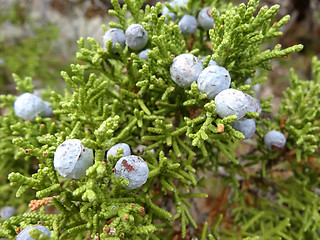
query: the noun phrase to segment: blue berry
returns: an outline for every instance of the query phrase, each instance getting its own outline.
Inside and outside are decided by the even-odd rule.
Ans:
[[[46,105],[44,101],[40,98],[33,94],[29,93],[24,93],[21,95],[15,100],[14,105],[14,110],[16,115],[22,119],[31,121],[34,120],[35,116],[45,111],[46,107]]]
[[[250,87],[255,91],[253,92],[257,93],[255,94],[259,96],[261,92],[261,84],[258,83]],[[245,84],[249,84],[251,83],[253,79],[252,78],[248,78],[245,82]],[[258,76],[260,75],[260,70],[256,70],[255,75]]]
[[[110,155],[115,156],[117,152],[117,150],[121,148],[123,151],[123,157],[125,156],[129,156],[131,153],[130,146],[128,144],[124,143],[121,143],[117,144],[111,147],[107,152],[107,160]]]
[[[34,239],[30,237],[29,232],[30,230],[35,229],[36,229],[42,233],[50,237],[51,235],[51,231],[50,231],[45,227],[41,225],[33,225],[28,227],[23,230],[17,235],[16,240],[34,240]]]
[[[125,48],[125,36],[122,30],[117,28],[112,28],[108,30],[103,37],[104,49],[105,51],[106,49],[106,43],[108,40],[112,40],[112,47],[114,52],[117,52],[116,45],[118,42],[123,50],[124,46]]]
[[[259,113],[259,115],[261,114],[262,110],[260,102],[258,99],[254,98],[248,94],[245,93],[245,95],[248,100],[249,104],[247,110],[249,112],[255,112]]]
[[[237,120],[239,120],[244,117],[247,111],[247,108],[249,104],[248,100],[244,93],[238,90],[232,89],[226,89],[219,93],[215,98],[216,111],[218,115],[222,118],[227,117],[232,115],[236,115],[237,116]]]
[[[281,132],[274,130],[270,131],[264,136],[264,142],[268,149],[273,150],[275,150],[280,149],[284,147],[286,143],[286,139],[284,135]]]
[[[87,170],[93,163],[94,158],[93,154],[93,150],[87,148],[82,145],[80,140],[76,139],[69,139],[60,144],[57,148],[54,154],[54,158],[53,163],[54,167],[57,171],[62,177],[77,179],[81,178],[81,177],[85,176]]]
[[[236,130],[242,133],[245,137],[245,139],[252,138],[256,130],[256,125],[254,120],[252,119],[244,119],[242,120],[238,120],[233,123],[232,122],[232,127]]]
[[[166,22],[168,22],[168,17],[173,21],[175,21],[177,19],[177,15],[174,13],[169,11],[168,7],[164,6],[162,10],[162,15],[166,17]],[[174,8],[175,6],[176,5],[172,2],[171,2],[168,4]]]
[[[146,59],[144,60],[148,61],[148,57],[147,54],[149,50],[150,52],[150,49],[146,49],[146,50],[141,51],[138,56],[140,60],[141,59]]]
[[[197,80],[198,88],[200,92],[201,93],[206,94],[208,99],[212,99],[219,93],[224,90],[229,88],[230,87],[231,79],[229,72],[223,67],[215,65],[216,66],[210,66],[204,69],[200,74]]]
[[[211,9],[210,7],[206,7],[206,8],[201,9],[198,15],[198,20],[199,24],[204,30],[208,30],[213,28],[214,21],[211,14]]]
[[[1,207],[0,213],[0,217],[4,219],[9,219],[11,217],[15,215],[15,208],[14,208],[11,206],[6,206],[2,208]]]
[[[125,33],[125,41],[129,48],[133,49],[134,50],[140,50],[144,48],[146,46],[148,39],[147,31],[139,24],[131,24],[127,29]]]
[[[202,65],[199,59],[192,54],[181,54],[174,58],[174,59],[171,65],[170,70],[171,77],[174,82],[180,86],[185,88],[190,87],[191,84],[196,81],[199,75],[203,69]]]
[[[169,11],[169,10],[165,5],[162,10],[162,16],[163,14],[166,18],[166,23],[168,20],[167,16],[168,17],[169,15],[169,18],[173,21],[175,21],[177,18],[176,14]],[[177,6],[180,10],[180,6],[186,6],[188,1],[189,0],[175,0],[171,2],[170,1],[169,5],[174,8]]]
[[[180,20],[178,24],[179,28],[182,33],[182,34],[189,35],[193,34],[195,31],[197,27],[197,21],[195,17],[191,15],[184,15]]]
[[[114,170],[115,168],[114,173],[115,177],[122,177],[127,180],[129,180],[129,184],[126,188],[133,189],[137,188],[143,185],[147,180],[149,172],[149,168],[148,168],[147,164],[141,157],[133,155],[129,155],[131,156],[127,156],[120,158],[116,164]]]
[[[53,116],[53,111],[49,102],[45,101],[44,102],[46,107],[44,111],[39,114],[41,117],[45,118],[49,118]]]

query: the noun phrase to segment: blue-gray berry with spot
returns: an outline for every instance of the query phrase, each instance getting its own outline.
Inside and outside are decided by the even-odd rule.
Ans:
[[[122,177],[127,180],[129,180],[129,185],[126,187],[130,189],[135,189],[141,186],[147,181],[149,172],[149,168],[148,168],[147,164],[141,157],[133,155],[129,155],[131,156],[126,156],[119,159],[114,168],[114,173],[115,177]]]
[[[202,9],[201,9],[198,15],[198,20],[199,24],[204,30],[208,30],[213,28],[214,21],[211,14],[211,9],[210,7],[206,7]]]
[[[264,142],[268,149],[272,150],[276,150],[280,149],[284,147],[286,143],[286,138],[281,132],[274,130],[270,131],[264,136]]]
[[[229,88],[231,83],[231,78],[229,72],[223,67],[216,65],[212,66],[210,66],[204,69],[200,74],[197,80],[198,90],[199,88],[200,93],[205,94],[206,94],[208,99],[214,99],[215,96],[222,91]]]
[[[170,72],[172,80],[178,85],[185,88],[190,87],[191,84],[196,81],[199,75],[203,69],[202,65],[199,59],[192,54],[181,54],[174,58],[174,59],[170,67]]]
[[[103,42],[104,46],[103,47],[105,51],[106,49],[106,44],[108,40],[111,40],[112,42],[112,47],[114,52],[117,52],[116,44],[119,43],[122,49],[125,47],[125,36],[122,30],[117,28],[111,28],[104,34],[103,38]]]
[[[128,47],[132,49],[133,50],[139,50],[143,49],[146,45],[148,40],[148,36],[147,32],[143,27],[142,25],[138,24],[131,24],[127,29],[125,32],[125,41]]]
[[[184,15],[180,20],[178,24],[180,30],[182,34],[189,35],[193,34],[197,28],[197,21],[195,17],[191,15]]]
[[[58,146],[54,154],[53,164],[58,173],[63,177],[75,179],[79,179],[85,175],[88,168],[93,165],[94,158],[93,154],[93,150],[87,148],[82,145],[80,139],[68,139]]]

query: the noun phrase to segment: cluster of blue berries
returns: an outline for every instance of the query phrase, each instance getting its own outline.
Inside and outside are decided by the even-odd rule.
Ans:
[[[112,44],[112,48],[115,53],[117,52],[117,44],[119,44],[122,49],[124,49],[126,45],[131,49],[135,51],[138,51],[143,49],[147,44],[148,40],[148,36],[147,32],[143,27],[142,25],[138,24],[132,24],[126,29],[125,33],[120,29],[116,28],[112,28],[107,31],[103,37],[104,50],[106,50],[107,41],[111,40]],[[144,49],[146,50],[140,52],[139,57],[141,59],[145,59],[147,62],[148,58],[146,54],[150,50],[148,49]]]
[[[127,180],[129,180],[129,185],[126,187],[129,189],[135,189],[141,186],[146,182],[148,177],[149,171],[147,164],[140,156],[132,155],[131,154],[130,146],[125,143],[120,143],[115,145],[108,150],[106,155],[108,161],[109,155],[115,156],[119,148],[123,150],[123,155],[117,162],[114,168],[114,173],[115,177],[122,177]]]
[[[116,54],[117,50],[117,45],[118,43],[123,50],[126,45],[131,49],[135,51],[139,51],[143,49],[147,44],[148,40],[148,36],[147,32],[142,25],[138,24],[131,24],[124,33],[122,29],[116,28],[112,28],[107,31],[103,37],[103,47],[106,51],[106,45],[107,41],[112,40],[112,46],[113,50]],[[194,33],[197,28],[198,22],[202,29],[206,30],[213,29],[214,21],[211,15],[211,7],[205,7],[199,12],[198,17],[198,21],[194,16],[190,15],[184,15],[180,20],[178,24],[179,28],[182,33],[186,35],[190,35]],[[173,13],[169,11],[168,7],[164,7],[161,15],[168,17],[172,20],[176,20],[177,16]],[[169,3],[173,7],[177,7],[186,6],[188,1],[189,0],[175,0]],[[139,53],[139,58],[148,61],[147,52],[151,49],[146,49]]]
[[[193,34],[197,28],[199,22],[200,27],[204,30],[206,31],[213,28],[214,22],[214,21],[211,14],[211,9],[210,7],[206,7],[202,9],[201,9],[198,15],[197,19],[192,15],[187,14],[182,17],[179,21],[178,25],[180,30],[182,34],[189,35]],[[180,9],[181,5],[186,7],[188,1],[184,0],[174,0],[169,3],[169,5],[174,8],[177,7]],[[166,16],[166,20],[168,20],[168,16],[174,22],[177,18],[176,14],[170,12],[168,8],[164,7],[162,11],[162,15]]]
[[[87,148],[82,145],[80,140],[76,139],[70,139],[65,141],[57,147],[54,156],[54,166],[58,173],[63,177],[75,179],[79,179],[85,175],[88,168],[93,165],[94,158],[93,154],[93,150]],[[129,184],[126,188],[133,189],[138,188],[144,184],[147,180],[149,172],[149,169],[146,162],[140,157],[135,155],[131,155],[131,151],[129,145],[125,143],[119,143],[110,148],[106,154],[106,158],[108,162],[110,156],[114,157],[119,149],[123,149],[123,155],[117,162],[114,168],[114,173],[115,177],[122,177],[127,180],[129,180]]]
[[[224,67],[218,66],[212,59],[207,67],[203,70],[202,61],[192,54],[181,54],[174,58],[170,68],[171,79],[180,87],[187,88],[194,82],[196,82],[200,93],[206,94],[208,99],[215,99],[216,111],[221,118],[224,118],[233,115],[237,115],[237,120],[232,125],[234,129],[242,133],[246,139],[253,137],[256,130],[256,124],[254,119],[248,119],[244,118],[247,112],[255,112],[261,115],[262,109],[259,100],[241,91],[235,89],[229,88],[231,83],[231,78],[229,72]],[[282,148],[285,144],[285,138],[282,133],[275,131],[270,131],[265,138],[265,143],[268,148],[272,150]]]
[[[251,138],[255,131],[256,126],[254,120],[244,119],[243,118],[247,112],[254,112],[261,113],[261,108],[259,100],[256,99],[247,94],[235,89],[230,89],[231,79],[229,72],[223,67],[216,65],[214,61],[209,66],[204,69],[200,60],[195,56],[191,54],[181,54],[174,59],[170,68],[171,79],[180,86],[185,88],[189,87],[194,82],[196,82],[200,93],[206,94],[208,99],[215,100],[217,114],[222,118],[233,115],[237,115],[237,121],[233,127],[244,134],[246,138]]]
[[[127,45],[130,49],[137,51],[142,49],[146,46],[148,39],[148,35],[146,30],[139,24],[132,24],[126,29],[125,33],[120,29],[116,28],[112,28],[107,31],[103,37],[104,48],[106,51],[106,44],[108,40],[112,40],[112,47],[114,52],[118,52],[116,47],[119,43],[122,49]]]

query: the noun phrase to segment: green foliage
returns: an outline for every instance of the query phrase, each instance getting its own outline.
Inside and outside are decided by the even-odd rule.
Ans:
[[[283,101],[279,111],[281,114],[278,118],[279,120],[284,122],[284,127],[288,134],[288,146],[291,150],[295,150],[297,161],[300,162],[302,157],[306,161],[310,157],[318,157],[318,146],[320,139],[320,125],[319,118],[320,120],[319,107],[320,105],[318,97],[320,93],[320,80],[319,75],[320,65],[318,60],[315,56],[312,61],[313,76],[314,80],[308,81],[300,80],[298,76],[295,74],[293,69],[291,69],[290,82],[290,86],[284,94],[285,101]]]
[[[34,121],[24,121],[15,116],[12,106],[16,96],[0,95],[1,106],[6,108],[6,114],[0,117],[1,157],[9,153],[3,164],[3,171],[14,170],[8,177],[12,185],[19,187],[15,196],[30,200],[27,195],[32,193],[31,211],[2,222],[0,226],[0,237],[14,238],[18,227],[22,228],[39,222],[52,231],[51,239],[169,239],[178,234],[172,223],[179,222],[179,236],[186,238],[191,228],[197,229],[200,224],[190,212],[193,198],[207,198],[208,194],[202,192],[205,171],[217,174],[222,168],[221,187],[232,190],[227,201],[221,204],[227,210],[211,223],[205,223],[200,234],[200,239],[291,239],[317,239],[320,221],[319,210],[319,197],[315,192],[319,187],[319,168],[312,168],[312,164],[319,159],[319,113],[312,108],[320,106],[316,96],[319,92],[319,61],[313,60],[315,82],[302,82],[292,71],[291,80],[292,87],[288,89],[278,117],[275,122],[251,112],[246,114],[246,118],[257,118],[257,135],[255,147],[249,155],[237,156],[236,150],[244,136],[230,125],[237,120],[235,115],[221,119],[216,113],[214,100],[208,100],[205,94],[200,94],[196,82],[186,89],[181,88],[172,81],[169,69],[174,57],[186,52],[205,57],[204,66],[212,59],[229,70],[232,78],[232,87],[251,94],[250,86],[244,83],[246,79],[253,76],[256,69],[270,69],[269,60],[302,50],[301,44],[283,50],[278,44],[273,50],[261,50],[261,45],[271,38],[281,35],[279,28],[289,20],[288,15],[277,23],[270,22],[280,6],[258,8],[258,0],[234,7],[211,1],[212,11],[216,26],[208,32],[198,29],[193,36],[182,36],[176,21],[165,24],[165,16],[158,17],[162,10],[163,5],[159,3],[154,7],[146,6],[144,11],[140,9],[144,1],[126,1],[121,9],[118,1],[112,1],[115,8],[108,13],[119,18],[119,23],[109,23],[110,27],[125,29],[132,23],[140,23],[148,32],[148,61],[138,58],[138,52],[117,45],[117,53],[113,52],[111,39],[107,42],[105,50],[92,38],[78,40],[79,50],[77,57],[86,64],[72,64],[70,72],[60,72],[69,88],[62,93],[51,92],[50,101],[45,93],[43,99],[49,100],[54,113],[52,118],[36,117]],[[65,139],[80,139],[83,145],[94,150],[95,162],[87,171],[85,176],[77,180],[60,177],[54,168],[53,159],[56,149]],[[117,154],[106,159],[105,152],[120,141],[129,144],[134,153],[139,155],[147,162],[149,170],[148,181],[140,188],[132,190],[125,187],[130,183],[122,177],[116,178],[113,171],[116,163],[124,153],[119,149]],[[281,151],[270,151],[263,144],[263,135],[273,128],[282,130],[288,138],[288,145]],[[33,92],[31,78],[22,78],[14,75],[18,91]],[[196,1],[191,1],[178,14],[178,8],[173,9],[181,19],[183,12],[198,13],[202,6]],[[280,162],[284,162],[289,176],[275,175],[272,168]],[[28,163],[26,168],[5,167],[9,162],[17,165],[20,161]],[[264,113],[270,111],[269,99],[261,100]],[[54,215],[46,210],[45,205],[53,206],[59,213]],[[33,236],[45,239],[39,232],[33,231]],[[227,225],[227,218],[232,219],[232,226]],[[281,119],[286,119],[285,128],[281,124]],[[142,145],[146,146],[142,152],[137,151]],[[127,20],[128,10],[133,18]],[[259,81],[255,77],[251,86]]]
[[[48,83],[52,84],[57,82],[60,77],[56,70],[62,68],[62,62],[56,54],[51,43],[58,38],[58,28],[52,24],[44,22],[40,24],[30,17],[30,7],[26,4],[17,1],[13,1],[9,9],[3,8],[0,11],[1,15],[0,20],[0,26],[6,24],[11,26],[13,33],[11,36],[8,30],[0,39],[0,57],[4,63],[0,65],[0,84],[1,88],[0,93],[10,93],[4,86],[11,84],[11,72],[23,77],[30,76],[34,78],[39,79],[44,83],[42,87],[46,86]],[[16,33],[18,29],[22,32]]]

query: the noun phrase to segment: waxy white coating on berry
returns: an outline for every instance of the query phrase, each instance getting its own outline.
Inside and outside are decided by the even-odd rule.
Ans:
[[[57,147],[54,156],[54,167],[62,177],[78,179],[86,175],[86,171],[89,167],[93,165],[93,161],[94,157],[93,154],[93,150],[87,148],[82,145],[80,140],[76,139],[70,139],[65,141]]]
[[[121,148],[122,150],[123,148],[123,157],[125,156],[129,156],[131,153],[130,146],[128,144],[124,143],[120,143],[118,144],[117,144],[111,147],[107,152],[107,160],[110,155],[115,156],[117,152],[117,150]]]
[[[197,27],[197,21],[195,17],[191,15],[184,15],[180,20],[178,24],[180,30],[182,34],[189,35],[190,35],[194,33]]]
[[[244,117],[247,111],[247,108],[249,104],[248,100],[244,93],[238,90],[232,89],[226,89],[219,93],[215,98],[216,111],[218,115],[222,118],[227,117],[232,115],[236,115],[237,116],[237,120],[239,120]]]
[[[206,94],[208,99],[214,99],[215,96],[222,91],[229,88],[231,83],[231,78],[229,72],[223,67],[216,65],[214,66],[210,66],[204,69],[200,74],[197,80],[198,90],[199,88],[200,93],[205,94]]]
[[[262,110],[260,102],[258,99],[254,98],[248,94],[245,93],[246,98],[248,99],[249,103],[247,110],[249,112],[255,112],[259,113],[259,115],[261,114]]]
[[[148,61],[148,57],[147,54],[149,50],[150,52],[150,49],[146,49],[142,51],[141,51],[138,56],[140,60],[141,59],[146,59],[144,60]]]
[[[125,41],[129,48],[133,49],[134,50],[140,50],[144,48],[146,46],[148,39],[147,31],[139,24],[131,24],[127,29],[125,32]]]
[[[236,130],[242,133],[245,137],[245,139],[252,138],[256,130],[256,125],[254,120],[252,119],[244,119],[242,120],[238,120],[233,123],[232,122],[232,127]]]
[[[106,49],[106,44],[108,40],[112,40],[112,47],[114,52],[117,52],[116,44],[119,43],[122,49],[125,47],[125,36],[122,30],[117,28],[112,28],[108,30],[103,37],[103,42],[104,46],[103,47],[105,51]]]
[[[275,150],[280,149],[284,147],[286,143],[286,139],[284,135],[281,132],[274,130],[270,131],[264,136],[264,142],[268,149],[273,150]]]
[[[198,15],[198,20],[199,24],[204,30],[208,30],[213,28],[214,21],[211,14],[211,9],[210,7],[206,7],[206,8],[201,9]]]
[[[129,180],[129,185],[126,187],[130,189],[135,189],[141,186],[146,182],[148,177],[149,171],[147,164],[141,157],[133,155],[129,155],[131,156],[126,156],[119,159],[115,166],[114,171],[115,178],[116,177],[122,177],[127,180]]]
[[[196,81],[199,75],[203,69],[202,65],[199,59],[192,54],[181,54],[174,58],[174,59],[170,67],[170,71],[171,77],[174,82],[180,86],[185,88],[190,87],[191,84]]]
[[[38,115],[46,109],[46,105],[44,101],[40,98],[30,93],[24,93],[21,95],[15,100],[14,105],[14,110],[16,115],[22,119],[31,121],[34,120],[35,116]]]
[[[30,230],[35,229],[36,229],[42,233],[50,237],[52,232],[45,227],[41,225],[33,225],[28,227],[23,230],[17,235],[16,240],[34,240],[34,239],[30,237],[29,232]]]
[[[9,219],[11,217],[15,215],[15,208],[14,208],[11,206],[6,206],[2,208],[1,207],[0,213],[0,217],[4,219]]]

